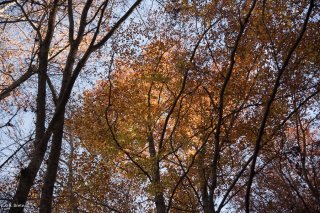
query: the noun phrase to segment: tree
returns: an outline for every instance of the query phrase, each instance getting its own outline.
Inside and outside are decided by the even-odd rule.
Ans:
[[[161,184],[162,191],[171,193],[163,193],[167,211],[176,208],[182,210],[181,206],[189,206],[188,211],[201,210],[208,212],[219,212],[228,205],[236,205],[240,208],[249,211],[251,188],[260,189],[252,183],[258,170],[261,174],[276,158],[263,158],[265,154],[273,156],[274,152],[271,147],[279,141],[287,124],[302,107],[319,94],[317,84],[319,77],[315,72],[317,64],[312,56],[316,50],[307,47],[310,40],[317,41],[312,33],[316,24],[311,17],[314,6],[313,2],[306,2],[297,10],[291,9],[297,6],[293,3],[276,4],[252,1],[241,4],[233,3],[226,4],[223,8],[213,4],[198,5],[181,3],[179,11],[175,11],[174,15],[180,24],[193,23],[193,18],[206,20],[204,25],[208,26],[208,17],[201,14],[207,8],[215,8],[216,11],[223,12],[222,18],[215,16],[211,21],[222,28],[207,26],[197,47],[197,54],[187,75],[186,86],[182,88],[181,96],[169,84],[180,85],[174,81],[180,75],[176,71],[170,79],[167,88],[157,87],[155,82],[145,85],[145,69],[156,68],[160,53],[155,55],[145,50],[137,60],[142,66],[136,66],[132,59],[126,64],[116,64],[114,74],[110,76],[109,83],[104,83],[97,89],[85,95],[89,100],[81,113],[85,117],[79,124],[89,119],[90,124],[103,117],[103,108],[107,107],[107,123],[97,124],[110,134],[107,140],[116,141],[119,150],[130,159],[137,168],[148,177],[147,163],[139,161],[144,149],[148,148],[152,151],[153,144],[159,143],[155,150],[160,150],[161,134],[152,131],[150,143],[146,145],[148,124],[148,98],[153,96],[153,90],[160,90],[165,94],[166,89],[171,89],[167,93],[172,94],[174,98],[160,98],[160,100],[168,100],[169,106],[160,111],[159,120],[164,116],[164,128],[155,128],[169,137],[164,139],[163,143],[168,145],[173,144],[164,155],[163,163],[159,165],[165,172],[160,176],[162,180],[169,179],[169,185]],[[290,24],[283,26],[273,22],[274,16],[285,19]],[[175,196],[175,192],[181,197],[191,191],[192,196],[181,201]],[[303,23],[301,27],[296,25],[293,31],[286,30],[296,22]],[[182,39],[179,43],[190,49],[189,43]],[[294,101],[299,104],[294,105],[292,101],[297,91],[301,95]],[[168,5],[167,10],[177,9],[177,5]],[[92,134],[81,127],[81,134]],[[91,102],[101,107],[97,112]],[[180,64],[179,59],[175,59],[171,64]],[[164,78],[162,73],[158,78],[166,83]],[[169,75],[175,68],[164,71]],[[284,10],[288,12],[286,17],[281,16]],[[156,205],[158,213],[164,211]],[[198,119],[205,123],[200,126]],[[176,99],[178,104],[172,108]],[[153,106],[151,98],[149,106]],[[232,156],[232,160],[224,156]],[[259,158],[258,168],[255,167]],[[285,35],[285,40],[279,39]],[[206,113],[201,113],[201,107]],[[151,59],[144,57],[148,54]],[[164,47],[171,46],[165,43]],[[197,135],[190,134],[195,131]],[[188,158],[190,152],[194,153]],[[186,53],[184,60],[188,58]]]
[[[49,155],[47,171],[44,180],[40,204],[40,211],[45,212],[50,212],[52,200],[53,188],[56,177],[61,148],[64,122],[65,108],[68,101],[74,84],[79,74],[84,67],[91,54],[100,49],[110,38],[119,27],[139,4],[141,0],[136,1],[106,32],[104,29],[113,20],[106,16],[107,11],[112,8],[108,1],[94,2],[89,0],[84,3],[69,1],[61,1],[55,0],[47,4],[35,1],[29,2],[14,1],[13,8],[9,8],[12,12],[13,17],[18,12],[18,17],[22,17],[26,20],[30,27],[37,43],[38,50],[37,55],[37,74],[38,78],[37,93],[36,120],[36,133],[34,147],[28,167],[21,170],[18,187],[12,202],[12,207],[9,212],[22,212],[23,207],[14,208],[17,205],[24,206],[27,200],[28,194],[38,172],[45,155],[49,140],[52,134],[52,142],[51,151]],[[51,59],[59,57],[66,57],[65,63],[60,64],[62,68],[62,77],[59,84],[52,85],[49,75],[50,67],[56,63]],[[47,83],[51,91],[55,107],[53,115],[49,123],[47,129],[45,124],[47,117],[46,102],[47,104],[47,97],[46,93]],[[8,93],[26,80],[33,71],[31,70],[3,90],[2,96],[6,97]],[[53,41],[57,41],[64,44],[61,50],[56,50]],[[60,32],[66,30],[65,36],[59,37]],[[60,88],[60,92],[56,93],[56,88]],[[63,23],[68,23],[67,28]],[[67,49],[67,53],[62,52]]]
[[[19,183],[12,203],[25,205],[30,189],[41,212],[60,211],[134,211],[140,208],[147,210],[154,209],[158,212],[181,211],[202,212],[219,212],[223,210],[258,211],[265,209],[272,211],[301,211],[301,206],[310,212],[318,210],[319,201],[317,157],[317,143],[319,80],[319,6],[316,1],[227,1],[223,2],[193,1],[146,1],[133,19],[127,19],[141,1],[131,2],[126,12],[120,8],[128,2],[122,1],[61,1],[55,0],[49,3],[34,1],[6,1],[0,4],[3,38],[20,51],[26,42],[24,54],[15,54],[7,44],[2,52],[14,58],[1,57],[1,87],[0,98],[4,121],[0,130],[14,140],[10,133],[14,131],[16,139],[15,148],[0,166],[29,159],[28,166],[23,163],[18,177]],[[35,131],[29,131],[23,141],[17,136],[21,126],[18,121],[24,110],[33,111],[35,116]],[[10,34],[10,30],[19,31],[17,39]],[[87,80],[96,82],[95,88],[86,84]],[[22,208],[12,208],[11,212],[22,212]],[[78,94],[71,90],[76,87],[81,88]],[[30,100],[32,96],[37,98],[35,103]],[[48,164],[41,167],[44,158]],[[83,93],[83,85],[89,89]],[[89,168],[92,163],[97,170]],[[27,33],[32,39],[22,35]],[[277,203],[285,203],[281,208]],[[5,149],[10,150],[10,143]]]

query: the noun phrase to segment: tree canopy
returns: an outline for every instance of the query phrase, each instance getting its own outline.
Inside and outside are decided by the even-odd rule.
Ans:
[[[263,0],[221,1],[104,0],[94,1],[62,0],[42,1],[11,0],[0,2],[0,141],[0,208],[14,212],[205,212],[320,212],[320,98],[320,2],[315,0],[297,1],[267,1]]]

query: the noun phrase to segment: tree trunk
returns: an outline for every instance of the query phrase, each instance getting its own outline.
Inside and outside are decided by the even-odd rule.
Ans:
[[[38,84],[37,101],[36,124],[36,133],[34,145],[34,149],[31,160],[27,168],[23,168],[20,173],[20,180],[15,194],[12,202],[12,206],[9,212],[23,212],[23,207],[26,203],[29,192],[39,169],[44,158],[45,153],[46,149],[46,144],[39,144],[39,142],[43,136],[45,131],[45,120],[46,116],[45,112],[46,102],[46,82],[47,60],[48,52],[43,46],[39,54],[39,58],[41,58],[39,65]],[[14,207],[18,205],[20,207]]]
[[[61,113],[53,131],[52,145],[48,161],[48,164],[46,174],[44,180],[44,184],[42,188],[42,190],[40,202],[40,212],[43,213],[47,212],[51,212],[53,196],[54,185],[56,180],[57,173],[61,150],[63,133],[64,121],[64,113]]]
[[[45,132],[45,125],[41,126],[37,118],[37,122],[36,126],[42,127],[44,131],[36,131],[35,149],[31,155],[31,161],[26,169],[22,169],[18,186],[14,197],[12,201],[12,206],[9,211],[10,213],[17,212],[23,212],[23,207],[15,208],[15,205],[24,206],[27,200],[28,194],[39,170],[47,149],[47,146],[51,136],[56,127],[56,122],[58,122],[59,124],[60,116],[64,116],[65,107],[69,99],[74,84],[80,72],[85,65],[86,62],[92,53],[102,47],[110,38],[119,27],[129,16],[142,0],[137,0],[130,8],[115,24],[105,36],[96,44],[94,44],[99,31],[99,27],[95,32],[94,37],[86,52],[79,61],[70,79],[64,79],[68,82],[62,82],[62,86],[66,89],[62,89],[63,93],[60,93],[59,100],[56,106],[55,112]],[[39,76],[41,76],[41,82],[46,81],[48,61],[48,54],[55,27],[55,21],[59,0],[54,0],[52,4],[48,5],[51,7],[48,19],[47,30],[43,43],[40,38],[41,46],[40,44],[39,63]],[[74,49],[77,49],[84,35],[86,24],[86,19],[92,0],[88,0],[86,3],[82,13],[77,38],[70,43],[75,42]],[[37,106],[37,115],[44,124],[45,120],[45,112],[44,117],[40,115],[41,105],[45,110],[45,104],[42,105],[39,98]],[[71,71],[75,60],[71,58],[72,63],[67,61],[65,71],[70,69],[66,67],[69,66]],[[77,54],[71,51],[69,54],[70,56]],[[39,91],[46,91],[38,87]],[[55,143],[56,147],[60,147],[58,143]],[[45,94],[40,97],[45,98]],[[46,86],[46,83],[40,85]],[[38,93],[39,95],[44,93]]]
[[[152,185],[155,189],[155,196],[154,200],[156,207],[156,209],[157,213],[165,213],[166,211],[165,201],[164,198],[163,193],[161,188],[160,177],[159,162],[156,158],[155,161],[156,161],[155,164],[154,173],[152,183]]]
[[[163,194],[162,192],[158,192],[158,194],[156,194],[154,201],[155,201],[157,213],[165,213],[166,211],[165,203],[164,199]]]
[[[161,187],[160,178],[160,174],[159,161],[157,158],[157,153],[156,153],[154,140],[151,128],[149,125],[148,130],[148,138],[147,138],[149,146],[149,151],[151,159],[153,160],[152,177],[151,183],[153,188],[155,191],[155,195],[154,200],[156,207],[156,209],[157,213],[165,213],[166,211],[165,201]]]
[[[295,50],[298,46],[306,30],[309,19],[314,6],[314,2],[315,1],[311,0],[309,6],[302,28],[297,38],[290,49],[281,67],[278,71],[274,85],[271,93],[268,99],[264,109],[262,121],[261,121],[258,134],[255,143],[253,158],[250,168],[250,173],[248,178],[246,191],[245,198],[245,211],[248,213],[250,212],[250,201],[251,187],[256,173],[255,169],[256,163],[261,147],[261,142],[264,135],[265,127],[266,127],[268,118],[271,110],[271,106],[275,100],[277,92],[281,84],[281,79],[286,69]]]
[[[201,191],[202,200],[203,206],[203,212],[206,213],[210,213],[214,212],[213,200],[210,200],[208,194],[207,187],[207,183],[202,181],[201,182],[201,187],[200,185]]]
[[[45,143],[40,143],[40,141],[43,137],[45,132],[46,106],[46,81],[48,61],[48,57],[51,41],[53,36],[58,2],[58,0],[55,0],[49,15],[48,24],[46,35],[44,41],[40,44],[39,59],[38,82],[37,104],[36,121],[36,136],[34,146],[34,150],[31,156],[31,160],[27,168],[23,168],[20,173],[20,178],[17,190],[12,201],[12,205],[8,213],[14,213],[23,212],[23,210],[27,200],[29,192],[33,184],[42,162],[43,161],[47,146],[47,142]]]
[[[206,152],[206,148],[205,144],[201,150],[200,149],[199,156],[199,162],[198,160],[199,171],[200,187],[201,195],[201,199],[203,206],[203,212],[206,213],[210,213],[214,212],[213,205],[213,199],[211,202],[208,195],[208,182],[206,173],[206,169],[204,165],[204,156]]]

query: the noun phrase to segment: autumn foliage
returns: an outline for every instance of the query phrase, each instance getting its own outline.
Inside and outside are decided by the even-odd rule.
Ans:
[[[43,212],[278,212],[320,212],[320,105],[319,101],[320,83],[320,1],[161,1],[60,1],[56,0],[47,5],[37,2],[8,1],[0,4],[0,25],[3,39],[23,53],[17,54],[6,44],[0,50],[0,84],[1,117],[5,120],[0,125],[1,139],[15,142],[13,151],[7,143],[3,143],[1,192],[3,203],[28,205]],[[9,30],[17,30],[16,26],[23,31],[29,31],[37,40],[28,40],[18,33],[17,38],[12,37]],[[25,133],[23,122],[33,119],[35,124]],[[10,212],[22,212],[23,208],[11,207]],[[20,25],[24,20],[29,26]]]

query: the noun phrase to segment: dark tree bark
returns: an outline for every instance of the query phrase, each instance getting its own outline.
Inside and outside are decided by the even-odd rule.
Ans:
[[[49,155],[48,166],[44,180],[44,184],[42,190],[40,204],[40,212],[51,212],[51,208],[53,199],[53,191],[58,169],[58,165],[62,146],[63,131],[65,111],[66,105],[69,99],[74,84],[80,72],[83,68],[91,53],[95,51],[105,44],[115,31],[129,16],[142,0],[137,0],[132,6],[119,20],[102,40],[98,44],[94,45],[99,32],[101,23],[108,1],[105,1],[100,11],[98,9],[97,13],[100,12],[100,16],[97,26],[97,29],[87,50],[74,69],[73,69],[77,52],[84,35],[87,22],[87,15],[93,1],[89,0],[86,2],[80,18],[80,25],[76,39],[73,39],[73,35],[74,31],[73,27],[72,6],[72,1],[68,0],[68,13],[70,25],[69,32],[69,41],[71,45],[63,75],[62,84],[58,101],[55,114],[47,130],[45,137],[43,137],[44,142],[48,140],[52,131],[53,137],[52,144],[52,148]]]
[[[40,167],[44,158],[45,152],[47,147],[47,143],[42,143],[40,142],[43,137],[45,133],[46,107],[46,81],[48,61],[48,55],[51,42],[54,32],[54,27],[56,16],[58,4],[58,0],[55,0],[50,11],[47,30],[45,38],[40,45],[39,58],[38,81],[37,107],[36,118],[36,134],[34,150],[32,154],[31,160],[27,168],[22,169],[20,173],[19,183],[16,192],[12,201],[12,205],[9,212],[14,213],[23,212],[23,207],[26,203],[29,192],[33,184]],[[14,207],[18,205],[20,207]]]
[[[42,189],[40,204],[40,212],[51,212],[51,207],[52,207],[54,184],[56,179],[58,168],[59,161],[61,150],[63,134],[64,120],[64,113],[62,113],[59,118],[57,122],[54,131],[53,129],[52,145],[49,157],[48,162],[47,168]]]
[[[58,170],[58,166],[61,152],[63,135],[64,121],[65,111],[65,107],[64,107],[54,123],[52,141],[52,147],[50,151],[46,173],[44,179],[44,183],[42,187],[40,202],[40,212],[51,212],[53,197],[54,185],[56,178]],[[84,32],[86,25],[86,20],[88,11],[92,3],[92,0],[88,0],[85,5],[81,15],[81,18],[78,35],[76,40],[73,39],[73,35],[69,37],[71,46],[69,52],[64,70],[63,75],[62,83],[59,97],[57,101],[60,102],[65,90],[67,83],[70,79],[75,61],[76,54],[77,54],[80,43],[82,40]],[[72,7],[72,4],[68,6]],[[71,28],[73,27],[71,23]]]
[[[243,20],[244,21],[240,20],[240,29],[230,56],[230,62],[229,66],[227,70],[226,76],[219,94],[218,120],[217,122],[216,131],[214,135],[214,147],[213,158],[211,166],[211,174],[209,186],[208,201],[208,208],[211,208],[211,212],[215,212],[214,205],[214,194],[217,186],[218,172],[218,164],[219,162],[221,145],[220,140],[220,136],[223,120],[224,103],[225,93],[233,71],[235,64],[235,57],[239,47],[240,41],[243,35],[253,11],[256,5],[257,0],[254,0],[251,5],[250,9]]]
[[[274,102],[278,89],[280,86],[280,81],[286,69],[295,50],[298,46],[307,28],[307,25],[312,11],[314,6],[314,2],[315,1],[311,0],[309,6],[306,16],[306,17],[301,30],[297,38],[290,49],[287,56],[284,61],[281,67],[278,71],[277,77],[273,87],[272,91],[264,109],[263,117],[260,125],[259,130],[255,144],[252,163],[251,162],[250,172],[247,184],[245,199],[245,209],[247,213],[251,212],[250,211],[250,198],[251,188],[255,174],[255,167],[257,158],[259,154],[259,152],[261,148],[261,143],[266,125],[270,112],[272,103]]]
[[[156,153],[154,140],[152,134],[151,127],[149,127],[148,139],[149,147],[150,158],[152,159],[154,163],[153,167],[151,183],[154,188],[155,192],[154,203],[155,201],[156,209],[157,213],[165,213],[166,211],[165,201],[164,198],[163,193],[161,189],[160,174],[159,161],[157,158],[157,153]]]
[[[214,208],[214,207],[210,205],[208,194],[208,181],[206,173],[206,169],[204,165],[204,155],[206,152],[206,146],[204,146],[199,153],[199,170],[200,186],[201,196],[203,207],[203,212],[206,213],[211,213]]]
[[[2,91],[1,90],[0,97],[0,102],[4,99],[10,95],[10,93],[18,87],[27,80],[34,74],[36,73],[36,68],[32,67],[34,66],[29,66],[31,67],[19,78],[6,88]]]

